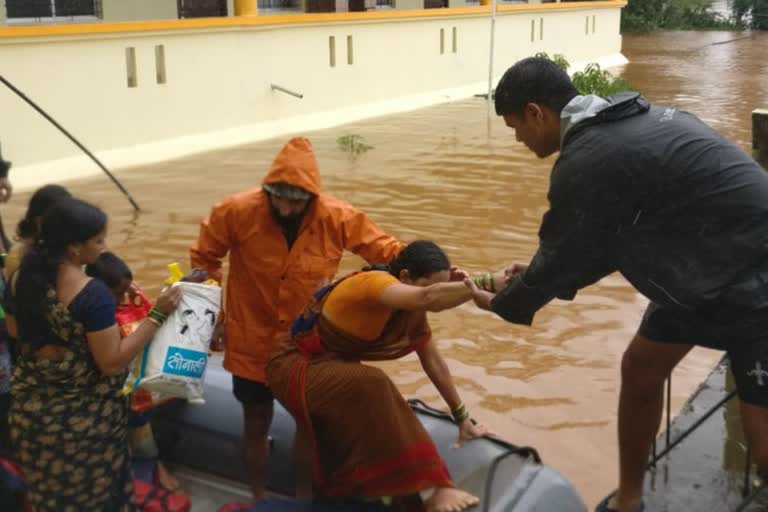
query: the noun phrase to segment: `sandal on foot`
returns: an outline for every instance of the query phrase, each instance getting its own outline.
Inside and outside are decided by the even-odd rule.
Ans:
[[[618,509],[610,508],[608,504],[613,497],[615,493],[611,493],[598,504],[595,509],[595,512],[618,512]],[[642,500],[636,512],[644,512],[645,508],[644,504]]]

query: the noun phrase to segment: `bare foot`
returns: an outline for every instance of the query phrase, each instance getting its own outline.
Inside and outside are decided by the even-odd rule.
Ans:
[[[479,503],[479,499],[476,497],[458,489],[447,487],[441,487],[426,501],[425,508],[427,512],[460,512],[476,505]]]
[[[178,490],[180,486],[179,482],[173,474],[168,469],[162,462],[157,462],[157,474],[156,478],[160,486],[165,489],[172,492]]]

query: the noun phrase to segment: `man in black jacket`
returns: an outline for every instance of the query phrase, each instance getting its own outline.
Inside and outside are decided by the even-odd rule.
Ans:
[[[637,93],[626,93],[607,98],[578,95],[566,73],[544,58],[523,59],[508,70],[496,88],[495,108],[522,143],[541,158],[560,152],[552,172],[548,197],[550,206],[541,223],[539,248],[529,265],[512,265],[506,287],[495,295],[475,289],[475,302],[510,322],[531,325],[536,311],[555,298],[573,300],[578,290],[617,270],[650,301],[638,331],[623,356],[619,416],[620,475],[617,494],[597,507],[602,511],[636,512],[641,509],[644,468],[661,418],[664,380],[695,344],[728,351],[742,406],[743,425],[757,463],[763,471],[768,470],[768,175],[750,156],[692,115],[673,108],[652,106]]]

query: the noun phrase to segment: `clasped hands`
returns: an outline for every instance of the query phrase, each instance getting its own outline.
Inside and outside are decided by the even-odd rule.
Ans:
[[[504,288],[510,280],[526,271],[529,266],[525,264],[515,263],[498,271],[491,273],[482,274],[473,278],[467,272],[456,267],[451,268],[451,281],[463,281],[469,288],[472,292],[472,297],[477,307],[486,310],[490,310],[490,305],[497,292]]]

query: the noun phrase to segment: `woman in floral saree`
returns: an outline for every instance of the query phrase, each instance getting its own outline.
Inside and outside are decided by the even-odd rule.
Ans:
[[[476,438],[488,432],[471,419],[460,399],[446,365],[436,348],[426,317],[427,311],[439,311],[460,305],[472,296],[463,272],[452,271],[448,258],[438,246],[429,241],[417,241],[408,245],[386,270],[372,270],[352,274],[318,291],[314,301],[294,324],[291,337],[277,348],[268,367],[268,381],[275,396],[296,418],[300,438],[304,438],[313,454],[313,485],[322,496],[356,496],[364,498],[426,498],[423,508],[430,512],[451,512],[463,510],[477,503],[477,498],[455,488],[444,463],[430,437],[387,375],[378,368],[360,363],[361,361],[392,360],[416,352],[425,371],[453,412],[461,440]]]
[[[39,236],[25,253],[19,271],[11,277],[10,292],[6,298],[9,326],[19,341],[20,351],[11,386],[10,426],[13,449],[25,475],[28,499],[34,512],[132,512],[136,510],[127,440],[127,402],[122,392],[128,366],[154,335],[165,317],[175,310],[180,298],[179,289],[168,289],[156,300],[154,312],[129,336],[121,338],[115,319],[114,297],[105,284],[84,274],[82,267],[95,261],[105,247],[107,218],[103,211],[85,202],[70,198],[60,200],[44,214]]]

